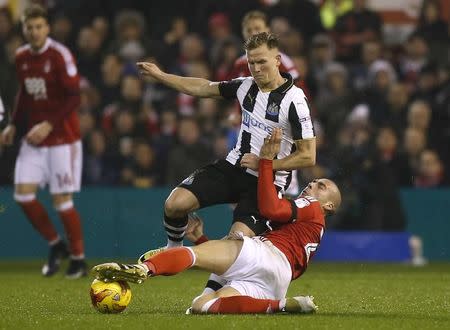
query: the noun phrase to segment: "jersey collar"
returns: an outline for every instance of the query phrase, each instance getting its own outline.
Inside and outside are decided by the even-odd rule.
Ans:
[[[277,93],[284,94],[293,86],[294,82],[292,76],[288,73],[287,73],[281,72],[283,73],[280,73],[282,77],[287,79],[287,81],[283,84],[271,92],[274,93],[274,92]]]

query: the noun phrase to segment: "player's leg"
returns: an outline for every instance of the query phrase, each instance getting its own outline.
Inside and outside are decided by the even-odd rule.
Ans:
[[[82,231],[81,220],[79,214],[75,208],[72,196],[70,193],[62,193],[52,195],[55,209],[56,209],[63,224],[66,235],[69,242],[70,258],[70,263],[66,273],[66,277],[71,278],[78,278],[87,275],[87,267],[85,261],[83,236]]]
[[[269,314],[282,312],[295,313],[313,313],[319,308],[313,303],[314,297],[308,296],[302,296],[290,298],[276,299],[262,299],[241,295],[241,293],[232,287],[226,286],[216,292],[205,295],[198,298],[194,301],[190,310],[195,314]]]
[[[243,241],[237,240],[221,240],[219,241],[210,241],[195,247],[183,247],[168,249],[155,255],[141,264],[128,264],[108,263],[95,266],[92,272],[98,279],[105,280],[124,280],[137,283],[141,283],[149,277],[163,275],[167,276],[176,274],[194,266],[215,273],[221,274],[227,271],[234,263],[237,259],[243,246]]]
[[[46,211],[42,204],[36,199],[36,195],[38,187],[38,184],[15,184],[14,197],[15,201],[19,204],[30,222],[39,233],[49,244],[53,244],[59,240],[59,236]]]
[[[194,313],[231,314],[254,313],[270,313],[283,312],[307,313],[314,312],[317,308],[313,302],[313,297],[305,296],[290,298],[285,298],[291,278],[291,268],[285,255],[268,241],[263,241],[259,239],[252,239],[245,237],[238,259],[221,275],[228,280],[227,285],[215,292],[198,297],[194,300],[192,308]]]
[[[230,185],[231,180],[229,176],[229,167],[233,166],[225,161],[220,161],[213,164],[210,164],[194,172],[172,191],[165,203],[164,210],[164,225],[168,238],[167,248],[182,246],[188,222],[188,214],[192,211],[212,205],[224,203],[233,202],[236,197],[232,192]],[[138,260],[142,262],[157,253],[161,252],[165,248],[147,251]]]
[[[233,223],[230,229],[230,233],[239,232],[244,236],[251,237],[262,234],[270,229],[267,220],[260,215],[257,206],[256,178],[243,177],[242,182],[247,181],[248,187],[246,191],[242,193],[239,202],[233,212]],[[216,274],[211,274],[201,295],[202,295],[216,291],[223,287],[228,282],[223,278]]]
[[[187,189],[182,187],[176,187],[170,194],[166,200],[164,206],[164,227],[168,236],[167,247],[169,248],[182,246],[186,228],[187,228],[188,217],[188,213],[198,209],[200,205],[199,201],[195,194]]]
[[[67,249],[64,242],[61,239],[42,204],[36,198],[36,193],[39,185],[45,183],[47,179],[48,170],[46,164],[46,160],[47,148],[39,148],[32,146],[23,141],[15,165],[15,172],[14,181],[15,185],[14,198],[16,202],[20,205],[27,218],[39,234],[48,242],[50,250],[47,263],[43,266],[42,271],[43,275],[50,276],[56,273],[59,268],[60,260],[67,256]]]
[[[199,201],[194,193],[189,190],[182,187],[176,187],[169,195],[165,202],[164,209],[164,218],[163,223],[167,236],[167,244],[166,246],[150,250],[142,254],[138,259],[138,263],[142,263],[158,253],[160,253],[169,248],[179,247],[183,246],[183,241],[188,222],[188,213],[197,209],[200,207]]]
[[[82,229],[80,216],[74,205],[73,198],[73,192],[80,191],[81,181],[82,147],[80,140],[74,143],[49,147],[49,159],[50,193],[52,194],[53,204],[63,224],[70,247],[70,263],[66,273],[66,277],[71,278],[78,278],[87,274],[87,267],[85,261]]]

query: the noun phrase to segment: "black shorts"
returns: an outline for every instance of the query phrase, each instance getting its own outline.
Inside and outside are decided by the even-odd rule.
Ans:
[[[257,177],[245,172],[245,169],[233,165],[225,160],[219,160],[214,163],[206,166],[195,171],[178,186],[190,191],[198,198],[201,208],[218,204],[231,203],[236,203],[237,205],[233,213],[233,223],[237,221],[241,222],[247,225],[256,235],[260,235],[270,229],[267,224],[267,219],[261,216],[258,210],[257,203]]]

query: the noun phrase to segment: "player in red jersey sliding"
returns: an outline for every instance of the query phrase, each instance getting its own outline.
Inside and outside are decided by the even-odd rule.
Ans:
[[[115,280],[123,280],[141,283],[149,277],[161,275],[173,275],[194,266],[221,275],[228,283],[217,291],[200,296],[193,301],[192,312],[199,313],[225,314],[290,312],[295,313],[308,313],[316,311],[316,307],[311,296],[302,296],[290,298],[285,297],[290,282],[301,276],[305,271],[309,261],[318,247],[325,228],[325,216],[334,213],[340,205],[341,199],[339,190],[333,181],[326,179],[319,179],[309,183],[298,198],[292,201],[279,197],[273,181],[273,172],[272,161],[279,151],[282,130],[276,129],[270,138],[266,138],[260,154],[258,185],[258,206],[261,214],[270,219],[275,228],[266,234],[250,238],[234,233],[226,240],[209,241],[194,247],[182,247],[165,250],[140,264],[131,265],[114,263],[108,263],[95,266],[92,272],[98,279],[106,281]]]
[[[13,144],[17,125],[25,126],[27,132],[21,143],[19,154],[16,161],[14,182],[15,186],[14,198],[21,207],[32,225],[49,244],[50,248],[49,258],[42,270],[43,275],[50,276],[58,271],[61,259],[70,255],[70,263],[66,273],[67,278],[76,278],[86,275],[81,224],[79,215],[73,204],[72,193],[80,190],[82,158],[82,149],[77,111],[80,101],[80,81],[73,55],[65,46],[49,38],[49,24],[46,10],[38,5],[33,5],[26,9],[22,17],[23,32],[28,43],[17,50],[15,62],[16,70],[20,84],[16,105],[10,123],[2,132],[2,142],[7,145]],[[39,186],[49,184],[54,205],[63,223],[70,247],[70,252],[56,230],[43,206],[36,198],[36,193]]]

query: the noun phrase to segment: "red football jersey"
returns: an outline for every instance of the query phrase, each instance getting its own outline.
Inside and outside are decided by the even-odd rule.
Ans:
[[[53,125],[53,130],[40,146],[50,146],[71,143],[80,139],[80,130],[77,112],[80,102],[80,80],[74,58],[69,50],[63,45],[47,37],[45,45],[38,51],[34,51],[29,44],[20,47],[16,52],[15,64],[20,86],[15,109],[11,120],[15,124],[24,119],[28,130],[42,121],[48,121]]]
[[[318,247],[324,231],[325,225],[325,217],[319,202],[311,196],[301,196],[294,201],[279,198],[273,182],[273,174],[272,161],[268,160],[261,160],[259,168],[258,191],[258,206],[261,214],[275,222],[282,223],[278,228],[264,235],[263,239],[268,239],[281,251],[285,254],[291,266],[293,280],[302,275],[305,271],[309,261]]]

